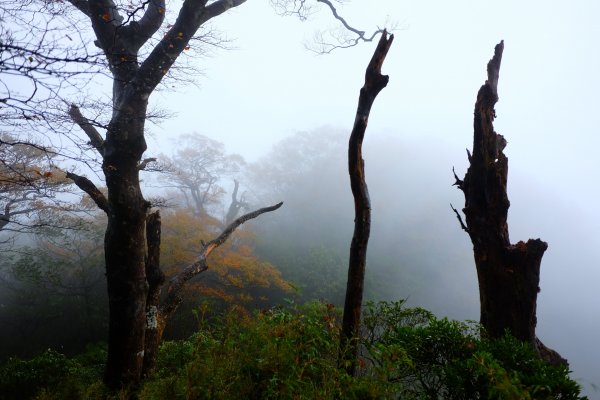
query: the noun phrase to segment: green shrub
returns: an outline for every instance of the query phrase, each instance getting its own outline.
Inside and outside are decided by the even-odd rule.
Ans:
[[[399,399],[492,399],[496,400],[581,399],[579,385],[569,378],[567,367],[552,366],[539,359],[531,347],[509,336],[494,340],[482,338],[480,325],[436,318],[427,310],[405,308],[403,302],[382,302],[367,305],[364,316],[359,359],[359,377],[352,377],[338,367],[340,313],[332,305],[314,303],[298,306],[279,307],[250,316],[242,309],[232,308],[216,321],[207,322],[201,319],[200,330],[188,341],[165,341],[160,348],[157,371],[143,384],[137,395],[139,400],[166,399]],[[11,359],[0,366],[0,393],[7,399],[126,399],[130,393],[124,392],[109,396],[100,381],[106,349],[96,345],[77,357],[69,358],[50,350],[29,361]]]
[[[49,399],[62,399],[66,400],[83,398],[84,393],[88,392],[88,388],[100,379],[106,356],[105,345],[94,345],[87,348],[86,352],[73,358],[69,358],[62,354],[50,349],[30,360],[22,360],[18,358],[11,358],[0,366],[0,391],[3,399],[12,400],[19,400],[32,398]]]

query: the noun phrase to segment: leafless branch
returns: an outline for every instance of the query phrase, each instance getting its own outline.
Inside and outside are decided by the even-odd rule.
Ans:
[[[76,186],[77,186],[91,197],[92,199],[100,209],[107,213],[109,212],[109,205],[108,201],[102,192],[87,178],[76,174],[71,172],[67,172],[66,175],[67,178],[73,180]]]
[[[101,156],[104,156],[104,140],[100,134],[97,130],[88,119],[83,116],[80,110],[76,105],[72,104],[69,110],[69,115],[72,119],[84,132],[88,137],[92,146],[98,151]]]
[[[280,208],[284,204],[281,202],[272,206],[262,208],[246,214],[238,218],[225,228],[219,236],[208,242],[202,244],[197,261],[191,264],[170,279],[166,298],[161,309],[161,311],[167,319],[176,309],[182,301],[180,292],[185,283],[195,276],[208,269],[207,258],[211,252],[224,243],[237,228],[244,223],[265,213],[274,211]]]
[[[458,211],[458,210],[454,208],[452,204],[450,204],[451,208],[454,212],[455,213],[458,220],[462,229],[466,232],[469,233],[469,231],[467,227],[463,221],[462,217]]]

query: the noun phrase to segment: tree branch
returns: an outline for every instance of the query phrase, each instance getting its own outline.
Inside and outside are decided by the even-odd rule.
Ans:
[[[462,229],[466,232],[469,233],[469,231],[467,227],[464,223],[462,218],[458,211],[454,208],[452,204],[450,204],[451,208],[454,212],[455,213],[458,220]]]
[[[88,178],[75,174],[71,172],[67,172],[66,175],[67,178],[72,180],[79,188],[89,195],[99,208],[107,213],[109,212],[109,205],[108,201],[104,195]]]
[[[144,170],[149,163],[158,161],[157,160],[157,159],[153,157],[149,158],[146,158],[139,163],[137,168],[139,169],[137,170]]]
[[[123,18],[119,13],[116,4],[111,0],[88,0],[89,15],[92,22],[92,26],[98,40],[97,44],[104,50],[106,55],[110,61],[112,54],[107,54],[107,50],[112,48],[115,44],[116,33],[116,29],[122,26]]]
[[[79,108],[74,104],[72,104],[68,112],[69,115],[73,121],[75,123],[83,130],[90,140],[90,144],[96,149],[101,156],[104,156],[104,140],[100,134],[87,118],[83,116]]]
[[[156,33],[163,23],[165,18],[165,0],[148,0],[143,4],[148,4],[148,7],[141,19],[139,21],[130,23],[127,27],[128,32],[127,33],[130,37],[131,44],[135,49],[139,49],[150,38]]]
[[[178,57],[184,50],[201,25],[207,21],[221,14],[229,9],[243,4],[246,0],[220,0],[206,6],[207,0],[185,0],[181,8],[176,21],[160,42],[141,65],[137,74],[134,84],[141,94],[149,95],[163,78]]]
[[[281,207],[283,202],[271,206],[262,208],[246,214],[238,218],[225,228],[219,236],[207,243],[203,243],[197,261],[191,264],[170,279],[166,298],[161,308],[161,312],[167,320],[177,308],[182,300],[180,292],[184,284],[192,278],[202,272],[208,270],[207,258],[213,250],[222,245],[237,228],[244,223],[259,216],[264,213],[275,211]]]
[[[335,19],[341,22],[345,29],[355,34],[357,37],[351,40],[346,38],[338,45],[335,45],[321,41],[321,53],[330,53],[334,50],[340,48],[347,48],[355,46],[361,41],[366,42],[371,42],[379,33],[383,33],[386,29],[378,29],[369,36],[366,36],[366,32],[357,29],[351,26],[342,16],[338,14],[337,10],[330,0],[315,0],[318,2],[327,5]]]

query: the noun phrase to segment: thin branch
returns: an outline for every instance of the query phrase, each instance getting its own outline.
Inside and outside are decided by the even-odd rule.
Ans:
[[[370,36],[366,36],[366,32],[353,27],[337,12],[337,10],[330,0],[316,0],[317,2],[322,3],[328,6],[334,18],[341,22],[345,29],[355,34],[357,38],[351,39],[344,38],[344,40],[338,40],[341,44],[335,45],[321,40],[319,44],[321,45],[320,53],[328,54],[332,52],[333,50],[341,48],[347,48],[356,46],[360,42],[372,42],[377,35],[384,32],[386,29],[376,29]]]
[[[455,171],[455,169],[453,166],[452,170],[455,180],[455,184],[454,182],[453,186],[457,186],[459,189],[463,190],[463,180],[459,179]]]
[[[469,229],[467,227],[464,223],[462,218],[458,211],[454,208],[452,204],[450,204],[451,208],[454,212],[460,224],[462,229],[466,232],[469,233]]]

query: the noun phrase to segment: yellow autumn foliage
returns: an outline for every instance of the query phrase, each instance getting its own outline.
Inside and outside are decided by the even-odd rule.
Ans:
[[[185,296],[189,300],[207,297],[218,299],[227,303],[247,303],[256,299],[264,302],[268,296],[268,292],[277,291],[281,293],[291,289],[290,285],[283,279],[279,270],[273,265],[258,258],[253,251],[254,234],[248,226],[242,226],[229,237],[228,241],[211,253],[208,260],[209,270],[201,274],[191,282],[185,290]],[[209,216],[197,217],[190,209],[173,209],[162,214],[161,264],[168,278],[195,261],[204,242],[208,242],[220,234],[223,228],[221,221]]]

